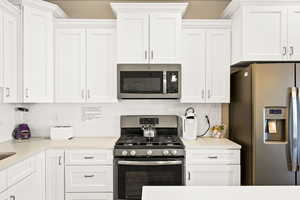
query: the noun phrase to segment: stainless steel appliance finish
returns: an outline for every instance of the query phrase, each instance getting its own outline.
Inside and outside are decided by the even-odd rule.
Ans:
[[[231,75],[231,92],[230,117],[230,139],[242,145],[241,156],[242,154],[242,184],[247,185],[296,185],[300,184],[299,172],[300,152],[299,138],[300,130],[299,117],[300,111],[299,107],[300,65],[296,64],[283,63],[281,64],[253,64],[236,72]]]
[[[181,65],[175,65],[170,64],[166,65],[146,65],[148,64],[141,65],[134,64],[130,65],[118,65],[118,98],[121,99],[179,99],[181,96]]]
[[[141,200],[142,187],[146,185],[165,186],[181,186],[185,184],[185,153],[184,146],[179,137],[179,117],[172,115],[147,115],[135,116],[121,116],[121,135],[114,148],[114,200]],[[150,127],[156,130],[156,137],[144,137],[144,127]]]

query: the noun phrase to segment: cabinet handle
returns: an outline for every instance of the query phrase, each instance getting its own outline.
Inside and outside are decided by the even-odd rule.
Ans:
[[[62,157],[60,155],[58,158],[58,164],[59,166],[62,165]]]
[[[292,45],[290,48],[290,56],[294,55],[294,47]]]
[[[144,54],[145,56],[145,60],[147,60],[148,55],[147,57],[148,52],[145,50]]]
[[[217,159],[219,157],[217,156],[208,156],[209,159]]]
[[[81,90],[81,96],[83,100],[85,98],[85,94],[84,90]]]
[[[25,97],[28,98],[29,98],[29,89],[27,87],[25,90]]]
[[[188,175],[188,179],[190,182],[191,178],[191,174],[189,170]]]
[[[204,97],[205,93],[204,88],[201,93],[202,97],[203,100],[205,96]]]
[[[11,195],[10,198],[10,200],[15,200],[16,199],[14,195]]]
[[[6,88],[6,97],[10,97],[10,88]]]
[[[284,57],[287,53],[287,47],[283,47],[283,55]]]
[[[85,178],[92,178],[96,175],[84,175]]]
[[[208,98],[211,98],[211,92],[212,91],[208,90]]]
[[[151,57],[152,61],[154,57],[154,53],[152,49],[151,51]]]
[[[85,156],[84,159],[94,159],[94,157],[92,156]]]
[[[90,90],[87,90],[87,98],[90,99]]]

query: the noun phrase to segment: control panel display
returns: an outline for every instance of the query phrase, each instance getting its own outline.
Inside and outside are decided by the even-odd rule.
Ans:
[[[145,125],[149,124],[150,125],[154,125],[159,124],[159,119],[157,118],[140,118],[139,121],[140,124]]]
[[[275,115],[279,114],[282,114],[282,109],[270,109],[269,112],[269,114],[277,114]]]

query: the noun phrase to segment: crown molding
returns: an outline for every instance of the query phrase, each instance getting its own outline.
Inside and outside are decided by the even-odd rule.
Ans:
[[[23,6],[29,6],[37,8],[43,10],[52,12],[54,17],[59,18],[66,18],[68,17],[66,13],[58,6],[55,4],[41,0],[22,0],[21,2]]]
[[[183,16],[185,12],[188,5],[188,3],[111,3],[111,7],[112,7],[114,13],[117,15],[121,13],[153,13],[162,12],[167,13],[165,12],[172,13],[177,13],[182,15],[180,16]]]
[[[234,13],[241,7],[246,6],[300,6],[300,1],[298,0],[232,0],[228,6],[225,9],[222,15],[222,18],[231,18]]]
[[[15,13],[16,13],[20,14],[21,12],[20,8],[17,6],[6,0],[0,0],[0,7],[4,8],[5,9],[10,12]]]
[[[182,25],[183,28],[186,29],[196,29],[200,28],[205,29],[231,29],[231,20],[225,19],[210,20],[192,19],[184,19]]]

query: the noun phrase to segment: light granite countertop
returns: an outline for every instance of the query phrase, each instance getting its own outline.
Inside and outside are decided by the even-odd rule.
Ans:
[[[24,160],[29,157],[33,155],[37,154],[48,149],[106,149],[113,149],[115,143],[118,138],[116,137],[97,137],[95,138],[74,138],[70,140],[62,141],[57,141],[44,138],[32,138],[26,141],[17,141],[13,140],[1,143],[0,144],[0,153],[9,152],[15,152],[16,154],[12,156],[0,161],[0,171],[15,164],[20,161]]]
[[[204,137],[202,138],[198,138],[195,140],[184,140],[183,138],[183,142],[187,150],[192,149],[241,149],[241,147],[239,144],[235,143],[228,139],[224,138],[216,138]]]

